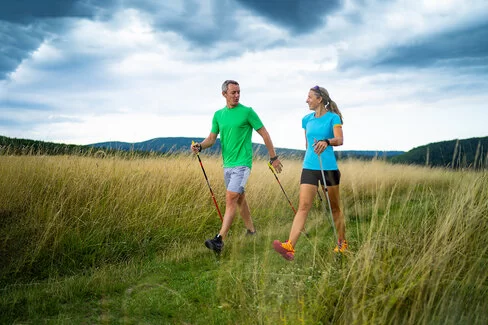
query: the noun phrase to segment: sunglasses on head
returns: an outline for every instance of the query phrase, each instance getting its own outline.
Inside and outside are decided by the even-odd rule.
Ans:
[[[316,92],[322,97],[323,97],[322,92],[320,89],[321,88],[317,85],[311,88],[311,89]]]

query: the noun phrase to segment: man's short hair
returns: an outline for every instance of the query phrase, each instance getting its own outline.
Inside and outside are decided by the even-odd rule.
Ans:
[[[239,85],[239,83],[237,81],[233,80],[225,80],[222,85],[222,92],[226,92],[228,89],[229,84]]]

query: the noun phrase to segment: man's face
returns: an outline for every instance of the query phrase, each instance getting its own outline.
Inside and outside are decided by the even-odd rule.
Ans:
[[[228,87],[227,91],[222,93],[223,95],[226,99],[226,106],[230,108],[236,107],[238,105],[240,96],[240,89],[239,85],[231,84],[229,84]]]

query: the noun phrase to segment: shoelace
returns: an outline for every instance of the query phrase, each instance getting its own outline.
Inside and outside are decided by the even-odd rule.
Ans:
[[[282,244],[282,247],[286,249],[288,251],[294,253],[295,251],[290,241],[289,240],[287,241],[286,242]]]

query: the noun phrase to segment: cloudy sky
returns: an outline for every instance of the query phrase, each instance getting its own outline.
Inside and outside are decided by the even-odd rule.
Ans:
[[[226,104],[219,90],[224,79],[235,79],[241,84],[241,102],[256,109],[270,133],[276,147],[303,149],[305,141],[300,119],[309,112],[305,101],[309,88],[317,84],[326,88],[344,115],[344,144],[341,150],[408,150],[430,142],[488,136],[488,0],[161,0],[16,0],[0,2],[0,135],[11,137],[75,144],[87,144],[106,141],[138,142],[158,137],[207,137],[213,112]],[[256,132],[252,141],[263,143]]]

